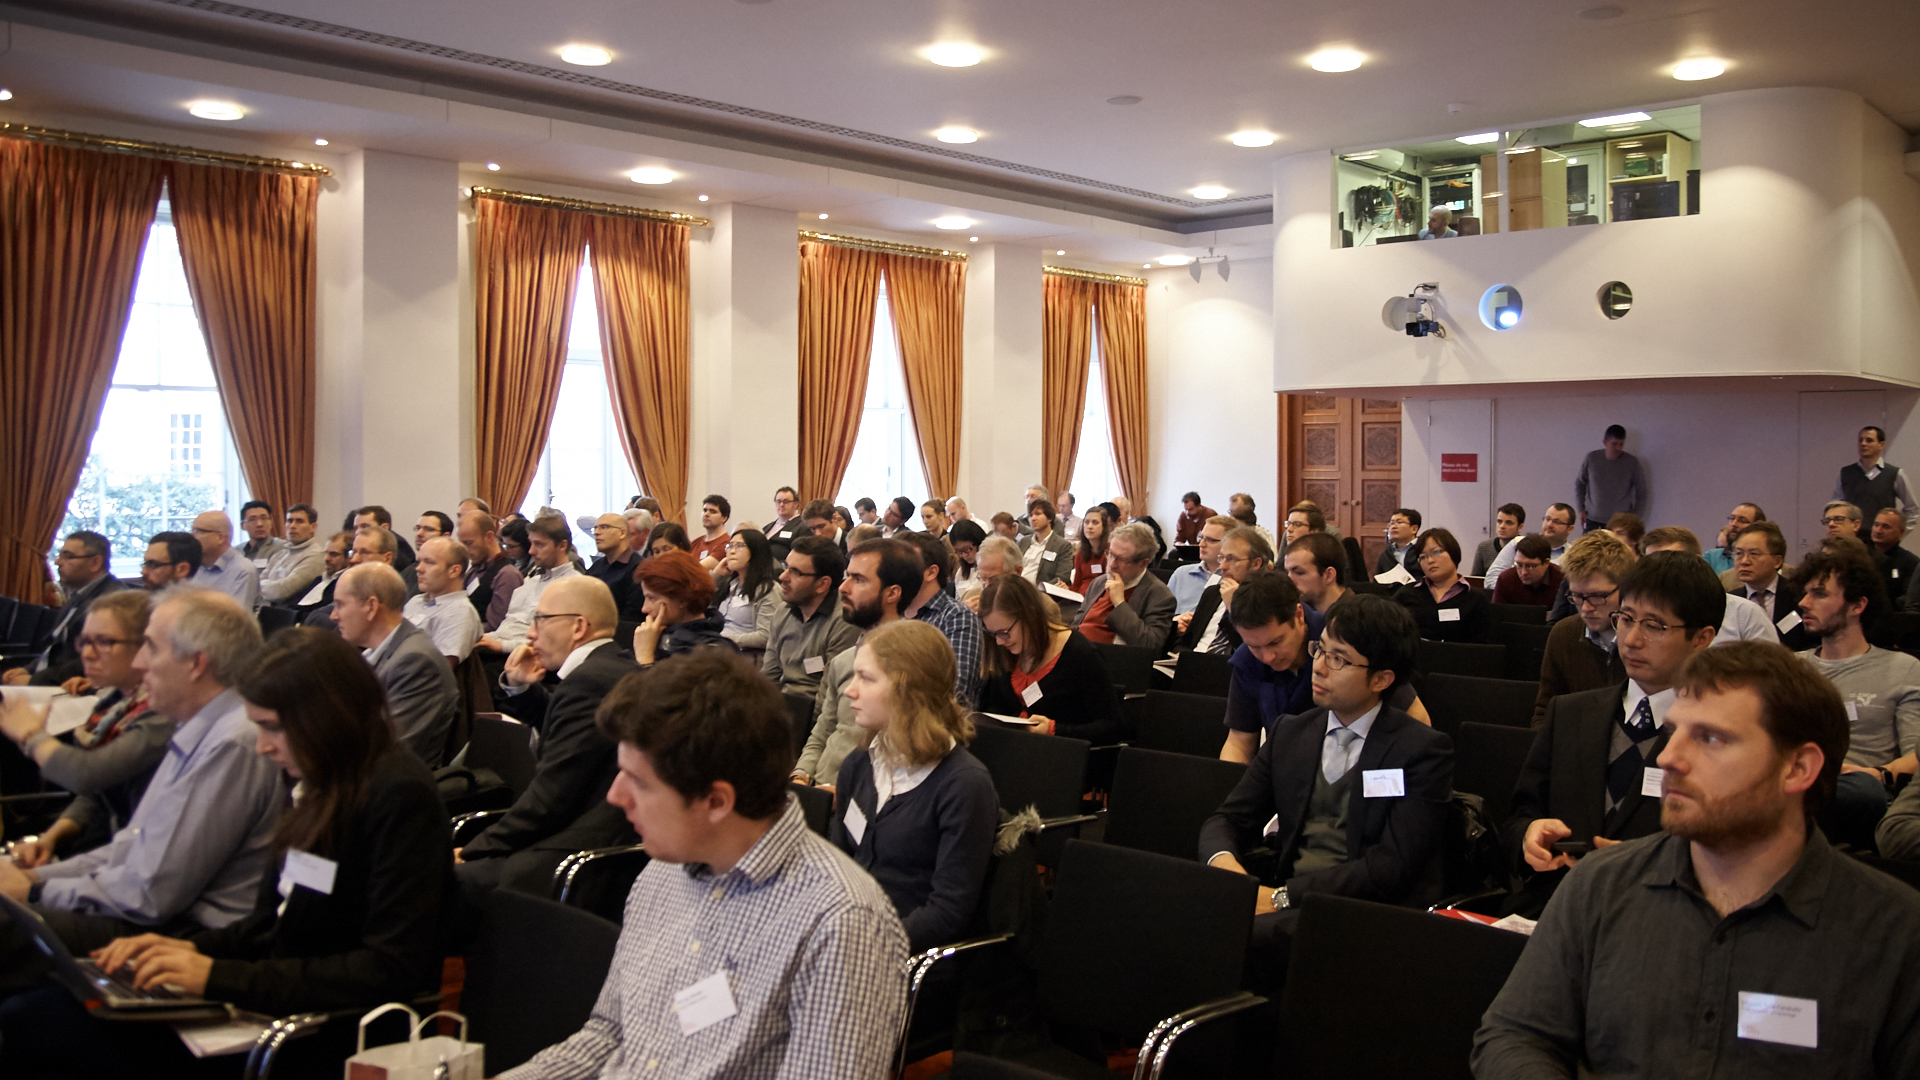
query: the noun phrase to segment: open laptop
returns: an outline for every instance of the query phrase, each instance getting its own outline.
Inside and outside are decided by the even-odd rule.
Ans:
[[[47,962],[55,980],[98,1015],[128,1019],[178,1020],[227,1015],[226,1005],[161,987],[144,990],[134,989],[131,972],[107,973],[90,959],[74,957],[51,927],[34,910],[0,893],[0,910],[11,920],[15,934],[26,934]]]

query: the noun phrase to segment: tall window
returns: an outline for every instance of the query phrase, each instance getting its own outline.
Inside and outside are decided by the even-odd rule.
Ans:
[[[59,536],[84,528],[103,533],[112,544],[111,572],[120,577],[137,577],[149,537],[163,531],[186,531],[197,513],[223,508],[238,523],[238,507],[250,497],[225,420],[200,325],[192,305],[169,205],[162,201],[138,270],[133,303],[111,382],[80,479],[70,499]]]
[[[874,332],[863,412],[852,456],[835,504],[850,507],[860,497],[870,497],[883,511],[887,502],[901,494],[913,500],[916,507],[929,497],[908,401],[904,373],[890,312],[884,275],[878,292]]]
[[[583,260],[577,283],[565,367],[549,436],[520,512],[530,518],[544,505],[564,511],[570,524],[579,517],[620,510],[640,488],[626,459],[606,382],[598,324],[597,294],[589,260]],[[581,532],[575,526],[575,544],[589,555],[594,549],[591,534]]]
[[[1111,431],[1104,384],[1104,364],[1097,327],[1092,333],[1087,389],[1081,425],[1080,439],[1070,489],[1076,496],[1075,513],[1083,513],[1085,509],[1122,492],[1112,449]],[[1136,513],[1145,513],[1144,508],[1136,508]]]

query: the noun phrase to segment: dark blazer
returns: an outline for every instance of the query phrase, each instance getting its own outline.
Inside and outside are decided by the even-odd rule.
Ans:
[[[214,958],[205,996],[267,1015],[281,1016],[310,1011],[361,1010],[389,1001],[404,1001],[439,984],[443,951],[441,931],[455,896],[447,818],[430,771],[397,743],[378,761],[359,802],[346,813],[322,855],[338,862],[331,894],[296,886],[286,901],[285,915],[277,915],[282,899],[277,890],[283,859],[277,857],[262,879],[254,912],[232,925],[196,934],[190,939],[201,952]]]
[[[1013,689],[1009,674],[989,675],[981,685],[980,711],[1016,716],[1025,711],[1055,720],[1057,735],[1087,740],[1096,746],[1111,745],[1121,741],[1124,732],[1119,695],[1104,664],[1090,641],[1076,631],[1071,634],[1052,670],[1037,683],[1043,695],[1028,707]]]
[[[1354,768],[1360,770],[1402,769],[1405,796],[1392,798],[1366,798],[1361,782],[1353,787],[1348,814],[1347,861],[1338,866],[1295,876],[1284,882],[1292,893],[1320,892],[1415,907],[1436,901],[1442,889],[1441,866],[1442,836],[1452,789],[1453,751],[1449,737],[1384,704],[1369,732]],[[1277,815],[1278,831],[1271,842],[1284,869],[1295,862],[1326,737],[1328,710],[1320,706],[1305,713],[1278,719],[1234,791],[1199,831],[1198,856],[1204,861],[1225,850],[1243,859],[1243,852],[1262,845],[1265,822]]]
[[[616,745],[598,732],[593,719],[601,701],[625,675],[640,670],[632,659],[610,643],[595,650],[577,669],[551,689],[537,685],[507,699],[504,708],[525,719],[544,714],[537,766],[530,785],[507,813],[461,849],[463,860],[505,856],[537,845],[546,850],[582,850],[629,842],[633,831],[621,812],[604,800],[617,771]]]
[[[835,805],[828,838],[870,874],[893,902],[907,932],[912,952],[960,940],[975,912],[999,826],[999,804],[994,784],[984,765],[963,747],[956,747],[912,791],[892,797],[876,814],[877,793],[868,749],[855,750],[843,760],[838,774]],[[859,806],[867,824],[858,844],[844,824],[849,802]]]
[[[769,529],[765,532],[776,563],[783,563],[795,540],[810,533],[805,521],[796,516],[778,529]]]
[[[1207,626],[1221,605],[1221,587],[1216,584],[1205,589],[1193,612],[1193,616],[1185,633],[1179,634],[1168,644],[1169,651],[1177,652],[1197,649]],[[1229,643],[1228,655],[1242,643],[1230,614],[1222,617],[1219,630]]]
[[[1418,627],[1420,637],[1430,640],[1460,643],[1486,643],[1490,638],[1495,620],[1488,593],[1470,586],[1444,603],[1437,603],[1423,581],[1399,587],[1394,594],[1394,600],[1409,611]],[[1459,611],[1457,620],[1443,621],[1440,613],[1447,610]]]
[[[1886,561],[1883,568],[1888,597],[1894,610],[1906,610],[1905,600],[1920,573],[1920,556],[1897,544],[1891,551],[1881,553]]]
[[[1791,613],[1797,614],[1797,607],[1804,595],[1804,589],[1781,575],[1776,575],[1773,593],[1766,611],[1767,617],[1779,630],[1779,621]],[[1780,634],[1782,644],[1795,651],[1804,651],[1815,647],[1819,642],[1803,626],[1796,623],[1791,630]],[[1745,598],[1748,594],[1748,588],[1743,582],[1734,594]]]
[[[1161,651],[1171,636],[1173,618],[1178,602],[1166,584],[1152,573],[1145,573],[1124,604],[1110,609],[1106,622],[1122,644]],[[1084,601],[1071,620],[1071,626],[1079,627],[1098,600],[1110,575],[1104,574],[1089,582]]]
[[[394,639],[373,669],[385,692],[395,734],[431,769],[444,764],[449,732],[461,708],[460,690],[446,658],[434,644],[431,636],[403,618],[392,632]]]
[[[1396,561],[1393,556],[1393,547],[1389,541],[1376,560],[1373,573],[1374,576],[1388,572],[1395,565]],[[1398,563],[1417,580],[1423,576],[1418,563],[1418,557],[1415,549],[1417,545],[1410,544],[1406,554]]]
[[[103,573],[102,577],[73,593],[61,609],[46,651],[47,666],[30,677],[30,684],[38,686],[58,686],[76,676],[84,674],[77,643],[84,626],[86,610],[96,598],[127,587],[109,573]]]
[[[1053,553],[1054,557],[1050,560],[1043,555],[1037,569],[1037,584],[1043,586],[1049,582],[1066,586],[1071,583],[1076,546],[1065,539],[1057,527],[1050,534],[1044,546],[1046,551]],[[1017,542],[1023,558],[1033,545],[1033,537],[1027,536]]]

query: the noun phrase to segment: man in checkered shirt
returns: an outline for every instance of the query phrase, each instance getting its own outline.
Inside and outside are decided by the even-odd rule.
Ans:
[[[886,1077],[904,1009],[907,939],[891,902],[865,871],[809,829],[786,787],[792,757],[787,709],[777,689],[737,654],[698,649],[626,677],[604,701],[598,720],[604,734],[618,742],[619,773],[607,797],[624,811],[653,857],[633,887],[614,959],[589,1020],[578,1033],[503,1075],[503,1080],[831,1078],[837,1080]]]

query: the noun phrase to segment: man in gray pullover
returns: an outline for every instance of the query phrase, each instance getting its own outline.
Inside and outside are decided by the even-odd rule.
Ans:
[[[1646,477],[1641,459],[1624,451],[1626,432],[1620,424],[1607,427],[1603,440],[1603,449],[1590,452],[1584,460],[1575,481],[1575,496],[1582,532],[1605,526],[1614,514],[1625,512],[1646,518],[1648,499]]]

